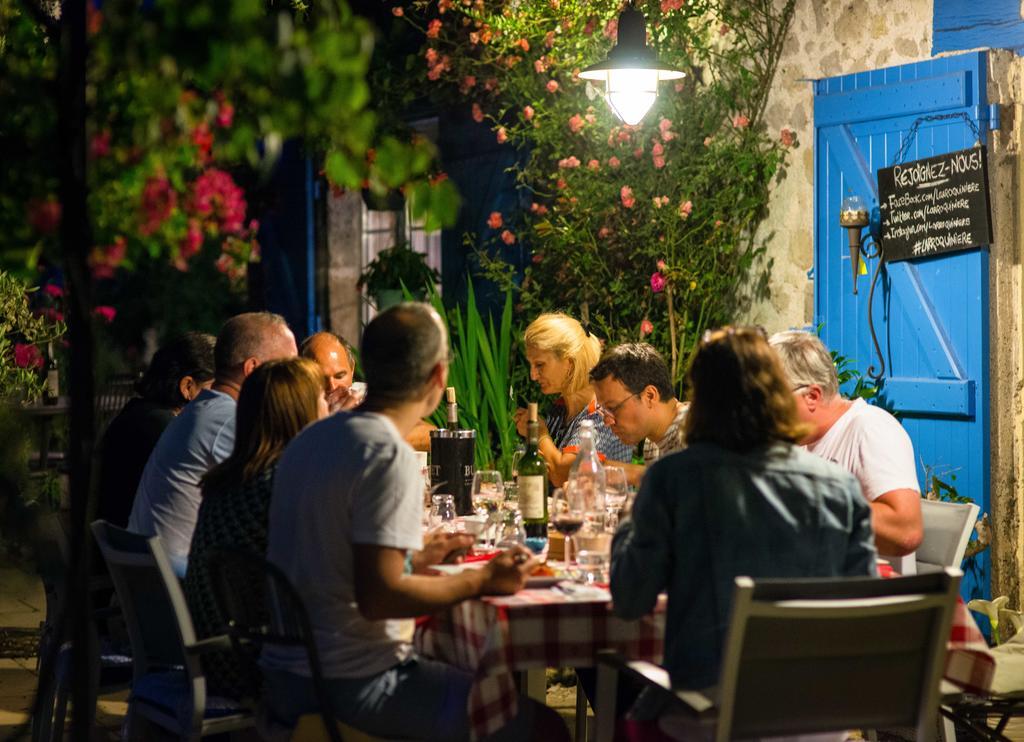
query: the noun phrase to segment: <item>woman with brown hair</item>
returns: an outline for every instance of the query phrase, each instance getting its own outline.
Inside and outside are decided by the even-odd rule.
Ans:
[[[599,455],[613,461],[630,463],[633,450],[618,438],[605,423],[603,414],[596,400],[589,376],[590,370],[597,364],[601,354],[601,342],[575,319],[563,313],[547,313],[539,316],[527,328],[524,334],[525,354],[530,365],[531,379],[537,382],[543,395],[558,395],[550,413],[540,426],[539,448],[547,463],[552,483],[559,486],[564,483],[580,445],[581,423],[585,420],[593,421],[595,445]],[[518,409],[515,418],[517,430],[525,438],[527,423],[526,409]]]
[[[679,688],[706,688],[717,681],[735,576],[791,578],[875,575],[876,556],[869,511],[855,479],[841,468],[794,445],[805,433],[779,360],[758,328],[728,327],[706,333],[690,366],[691,408],[684,424],[688,448],[655,462],[645,475],[630,518],[622,523],[613,541],[611,583],[615,613],[626,618],[637,618],[651,612],[661,591],[669,593],[664,663]]]
[[[263,558],[267,549],[269,507],[276,465],[287,444],[307,425],[326,415],[328,411],[320,369],[314,361],[300,358],[264,362],[244,380],[238,399],[235,446],[231,455],[223,462],[209,471],[202,481],[202,500],[191,544],[184,588],[197,633],[201,638],[222,632],[225,623],[216,607],[208,561],[210,555],[221,549],[245,549]],[[212,693],[236,698],[253,697],[259,687],[260,673],[255,666],[245,667],[231,653],[205,655],[204,666]]]

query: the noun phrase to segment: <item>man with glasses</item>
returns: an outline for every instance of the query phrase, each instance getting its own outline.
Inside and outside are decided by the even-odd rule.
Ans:
[[[638,484],[646,467],[661,457],[684,448],[683,425],[688,405],[676,399],[667,363],[650,344],[643,343],[629,343],[616,346],[606,351],[589,374],[598,404],[598,410],[603,416],[605,422],[620,440],[633,447],[643,441],[644,466],[625,466],[630,483]]]
[[[915,574],[916,564],[913,554],[923,538],[920,494],[912,442],[900,423],[884,409],[866,403],[863,399],[847,400],[839,394],[837,374],[830,354],[815,334],[799,331],[778,332],[770,338],[770,343],[779,355],[792,387],[801,420],[813,426],[813,432],[802,442],[809,451],[840,465],[858,479],[862,492],[872,508],[872,522],[879,554],[888,558],[900,574]]]

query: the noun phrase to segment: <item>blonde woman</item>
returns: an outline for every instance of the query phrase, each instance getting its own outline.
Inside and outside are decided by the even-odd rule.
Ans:
[[[192,540],[184,583],[186,598],[200,637],[220,633],[225,624],[215,603],[207,557],[220,549],[241,548],[262,556],[267,552],[268,518],[273,480],[278,461],[286,446],[305,426],[328,414],[321,369],[314,361],[300,358],[265,362],[258,367],[243,381],[238,400],[235,446],[231,456],[208,472],[202,481],[202,499]],[[238,698],[252,696],[258,689],[261,674],[254,664],[246,668],[234,655],[226,653],[203,657],[209,686],[215,694]]]
[[[605,423],[589,380],[590,370],[598,363],[602,348],[598,338],[586,331],[578,321],[564,313],[547,313],[541,315],[528,326],[524,334],[525,354],[530,366],[531,379],[537,382],[543,395],[559,395],[551,412],[541,424],[539,448],[548,464],[551,482],[557,486],[563,485],[578,450],[580,424],[585,420],[593,420],[598,453],[608,460],[629,463],[632,458],[632,450],[617,437]],[[517,430],[522,437],[526,435],[527,416],[525,409],[518,409],[515,419]]]

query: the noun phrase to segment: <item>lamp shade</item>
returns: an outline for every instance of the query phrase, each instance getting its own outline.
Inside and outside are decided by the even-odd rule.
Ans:
[[[642,12],[631,7],[624,10],[619,16],[617,42],[606,59],[583,70],[580,74],[580,78],[604,83],[605,97],[610,107],[623,122],[632,125],[638,124],[656,100],[658,82],[683,77],[684,73],[666,66],[659,61],[653,49],[647,46],[645,20]]]

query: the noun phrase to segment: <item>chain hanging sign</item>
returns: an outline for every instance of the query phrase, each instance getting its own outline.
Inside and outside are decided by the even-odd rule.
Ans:
[[[896,164],[877,172],[882,245],[886,262],[958,251],[987,245],[993,242],[988,190],[987,148],[980,145],[980,135],[973,121],[967,115],[959,113],[925,117],[916,121],[896,158]],[[979,139],[979,144],[974,147],[906,163],[902,161],[917,129],[922,121],[963,117]]]

